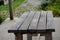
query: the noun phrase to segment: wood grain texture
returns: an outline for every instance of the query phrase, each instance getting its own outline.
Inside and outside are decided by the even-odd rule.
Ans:
[[[29,12],[25,12],[19,19],[18,22],[17,22],[7,31],[9,32],[13,32],[17,31],[17,30],[22,24],[28,16],[29,14]]]
[[[36,14],[35,14],[33,19],[29,27],[29,30],[36,30],[37,29],[38,19],[39,21],[40,12],[36,12]]]
[[[31,12],[25,21],[21,26],[19,29],[20,30],[27,30],[34,16],[35,12]]]
[[[46,32],[55,32],[55,28],[53,28],[53,15],[51,11],[42,11],[38,12],[40,11],[34,12],[36,11],[32,11],[30,12],[26,12],[19,18],[18,22],[14,25],[13,26],[10,30],[7,31],[13,33],[11,32],[15,32],[26,33],[33,33]]]
[[[54,22],[52,11],[47,11],[47,28],[48,30],[52,30],[55,31],[55,30],[54,26],[53,28]]]
[[[46,13],[48,12],[42,11],[40,17],[38,26],[37,30],[46,30]]]

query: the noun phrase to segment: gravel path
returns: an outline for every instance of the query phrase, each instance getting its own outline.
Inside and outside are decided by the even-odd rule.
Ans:
[[[37,11],[40,6],[41,2],[40,0],[25,0],[19,7],[18,6],[14,12],[16,17],[19,17],[23,12],[30,11]]]
[[[26,0],[27,2],[22,4],[23,6],[27,6],[28,3],[32,5],[34,7],[35,7],[41,4],[41,1],[39,0]]]
[[[24,10],[27,11],[25,10],[29,11],[29,10],[33,11],[34,9],[35,8],[41,4],[41,1],[39,0],[25,0],[27,1],[23,1],[25,2],[21,4],[17,9],[18,10],[20,8],[25,8],[22,10]]]
[[[32,6],[33,4],[33,7],[35,7],[41,4],[41,1],[39,0],[28,0],[28,4],[29,2]]]
[[[0,26],[0,40],[15,40],[15,37],[13,33],[8,33],[8,29],[11,28],[12,24],[13,26],[15,22],[16,23],[18,19],[19,18],[15,18],[15,20],[12,20],[12,21],[8,19],[5,20]],[[53,33],[53,40],[60,40],[60,18],[54,18],[54,25],[56,26],[54,26],[56,30],[57,31]],[[26,33],[23,38],[25,39],[23,40],[26,40],[26,36],[27,38]],[[40,36],[40,40],[44,40],[44,39],[43,35],[41,38]],[[37,38],[36,37],[32,37],[35,38],[32,40],[37,40]],[[38,35],[38,37],[39,37],[39,36]]]

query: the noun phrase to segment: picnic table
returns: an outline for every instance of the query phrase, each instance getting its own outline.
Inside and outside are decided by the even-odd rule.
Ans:
[[[11,29],[8,30],[9,33],[14,33],[15,35],[15,40],[23,40],[23,34],[28,34],[27,38],[29,39],[27,40],[32,40],[32,34],[40,34],[40,36],[45,36],[45,40],[52,40],[52,32],[55,32],[55,30],[53,26],[53,22],[54,24],[53,19],[54,21],[52,11],[32,11],[30,12],[24,12],[20,17],[17,23],[13,25]]]

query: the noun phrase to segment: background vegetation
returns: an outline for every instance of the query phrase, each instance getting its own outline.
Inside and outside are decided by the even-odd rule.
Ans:
[[[52,10],[53,12],[54,17],[60,17],[60,0],[51,0],[50,4],[44,9],[47,10]]]
[[[0,16],[0,25],[4,20],[2,16],[1,14]]]
[[[13,8],[14,16],[20,16],[23,12],[28,11],[32,10],[30,11],[34,10],[37,11],[41,11],[42,9],[41,10],[41,5],[37,6],[36,8],[30,9],[29,9],[31,5],[31,4],[28,3],[27,6],[23,7],[19,5],[23,4],[21,3],[25,1],[25,0],[17,0],[19,1],[15,0],[13,2]],[[60,17],[60,0],[50,0],[49,6],[48,4],[45,8],[46,12],[48,10],[54,11],[53,12],[54,17]],[[9,5],[7,4],[8,5],[4,5],[0,6],[0,21],[1,19],[0,23],[4,21],[2,20],[5,20],[8,16],[9,18]],[[28,1],[24,2],[26,3]],[[44,8],[44,7],[43,6],[43,8]]]
[[[1,5],[0,8],[0,25],[8,16],[9,18],[9,4],[5,4],[7,5]],[[13,0],[13,10],[14,10],[24,2],[24,0],[20,0],[16,1],[18,0]]]
[[[17,0],[19,1],[15,0],[13,2],[13,9],[16,9],[20,4],[21,6],[21,3],[25,0]],[[0,6],[0,11],[7,10],[9,9],[9,4],[5,5]]]
[[[0,0],[1,1],[3,0]]]

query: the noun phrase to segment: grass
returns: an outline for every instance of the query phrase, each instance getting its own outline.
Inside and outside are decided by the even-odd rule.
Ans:
[[[19,1],[15,0],[13,3],[13,7],[14,9],[20,5],[21,5],[21,3],[25,0],[17,0]]]
[[[0,6],[0,25],[8,16],[9,18],[10,13],[9,15],[9,5],[8,4]],[[24,1],[25,0],[14,0],[13,3],[13,10],[16,10],[17,6],[18,8],[20,4],[21,5]],[[14,14],[15,14],[15,13],[14,12]]]
[[[13,1],[13,9],[16,9],[20,4],[21,6],[21,3],[25,0],[17,0]],[[9,5],[7,4],[8,5],[4,5],[0,6],[0,11],[7,10],[9,10]]]

